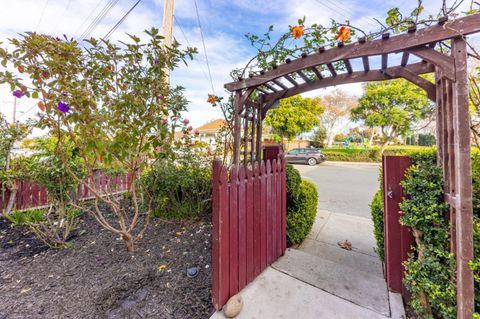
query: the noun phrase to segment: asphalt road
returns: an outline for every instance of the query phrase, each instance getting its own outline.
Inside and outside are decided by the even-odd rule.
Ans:
[[[319,209],[329,211],[335,213],[339,213],[367,218],[371,218],[370,213],[369,205],[373,197],[379,186],[378,177],[380,166],[376,165],[352,164],[347,164],[335,162],[326,162],[316,166],[294,165],[300,172],[303,178],[310,180],[316,184],[319,196]]]

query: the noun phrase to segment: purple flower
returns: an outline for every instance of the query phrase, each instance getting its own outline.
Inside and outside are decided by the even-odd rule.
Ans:
[[[161,95],[159,95],[156,97],[160,100],[163,100],[165,98]]]
[[[69,112],[70,108],[68,104],[60,101],[59,103],[58,101],[58,105],[57,109],[62,112],[65,113]]]
[[[155,65],[159,62],[158,61],[157,59],[154,59],[154,63]]]
[[[21,90],[16,90],[12,93],[15,97],[20,98],[22,97],[26,94]]]

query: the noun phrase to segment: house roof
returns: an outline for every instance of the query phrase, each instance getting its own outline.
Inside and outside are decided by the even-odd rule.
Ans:
[[[217,119],[212,121],[211,121],[195,129],[200,133],[211,132],[217,131],[223,127],[227,125],[225,120],[223,119]]]

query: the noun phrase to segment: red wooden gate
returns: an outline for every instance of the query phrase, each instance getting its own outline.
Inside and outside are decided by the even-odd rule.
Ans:
[[[286,187],[285,160],[266,161],[252,167],[246,166],[233,167],[228,173],[220,161],[213,161],[213,190],[212,287],[213,302],[216,309],[221,309],[226,302],[250,282],[268,266],[284,253],[286,246]]]
[[[400,184],[404,177],[406,171],[411,164],[411,159],[406,156],[383,156],[382,162],[383,174],[384,210],[384,248],[385,276],[389,290],[402,293],[406,297],[406,291],[402,281],[404,276],[404,270],[403,262],[407,260],[411,247],[414,243],[414,239],[409,228],[401,225],[399,221],[401,215],[399,205],[403,199],[404,195],[403,189]]]

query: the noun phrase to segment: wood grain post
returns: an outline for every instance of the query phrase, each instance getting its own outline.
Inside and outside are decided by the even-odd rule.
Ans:
[[[468,264],[473,258],[473,217],[472,194],[472,174],[470,148],[470,143],[469,96],[467,66],[467,51],[465,39],[460,38],[456,38],[452,40],[452,55],[454,59],[455,67],[455,76],[456,80],[453,87],[453,101],[455,136],[455,171],[456,179],[455,183],[456,229],[456,251],[457,273],[457,318],[462,319],[469,319],[473,317],[474,305],[474,288],[473,273]]]

